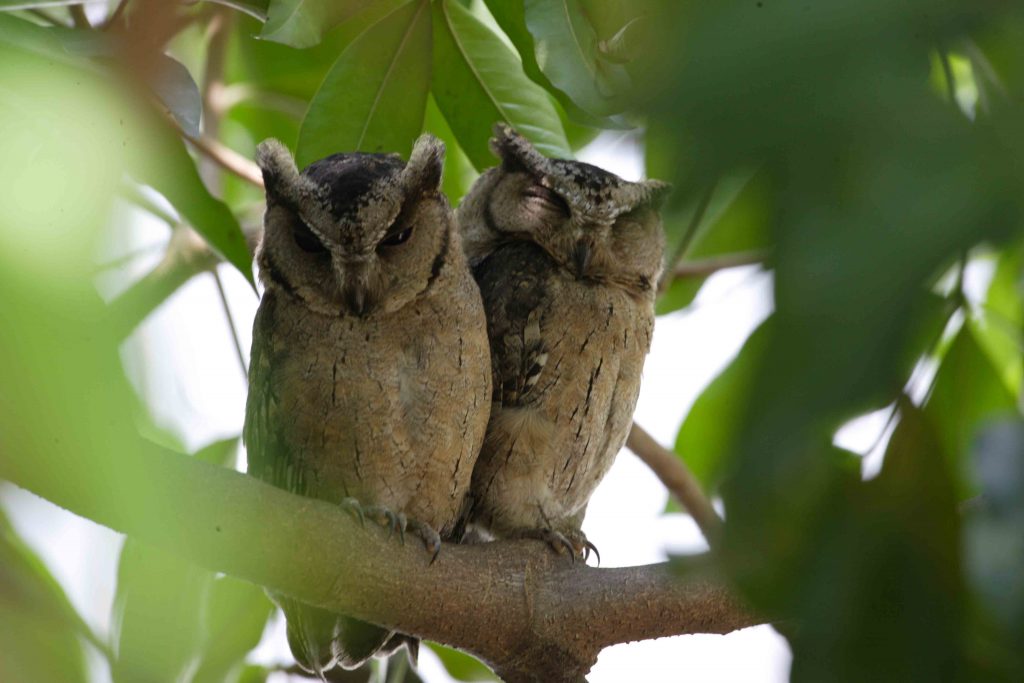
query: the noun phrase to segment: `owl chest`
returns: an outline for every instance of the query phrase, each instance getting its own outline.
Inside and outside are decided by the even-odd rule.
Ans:
[[[296,466],[304,472],[318,498],[338,499],[349,496],[409,511],[413,494],[425,481],[449,476],[449,464],[436,456],[455,441],[445,421],[433,414],[451,398],[457,387],[453,386],[450,355],[443,352],[443,333],[436,323],[429,325],[429,316],[405,315],[401,321],[380,321],[342,318],[325,323],[316,320],[278,330],[274,383],[287,438]]]

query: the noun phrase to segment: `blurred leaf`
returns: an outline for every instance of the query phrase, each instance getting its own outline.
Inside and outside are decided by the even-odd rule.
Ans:
[[[460,5],[449,0],[441,0],[434,4],[434,61],[432,90],[438,106],[467,155],[478,170],[495,165],[495,159],[487,147],[494,123],[506,122],[532,141],[543,154],[569,159],[571,152],[558,116],[545,91],[526,77],[518,60],[501,40]]]
[[[442,189],[452,205],[456,206],[467,193],[479,174],[459,145],[458,142],[440,111],[432,95],[428,97],[423,127],[426,132],[430,132],[444,142],[446,146],[446,156],[444,168]]]
[[[999,253],[994,274],[984,301],[972,320],[972,328],[979,343],[989,355],[998,373],[1011,394],[1019,397],[1024,379],[1024,242],[1016,245],[1010,245]]]
[[[636,58],[641,51],[643,45],[649,40],[648,17],[635,17],[626,24],[614,35],[606,41],[602,41],[598,46],[601,53],[607,60],[618,63],[626,63]]]
[[[566,93],[575,104],[590,113],[600,116],[620,112],[623,107],[622,98],[631,87],[629,76],[624,67],[606,60],[599,51],[596,34],[583,12],[578,0],[525,0],[525,22],[534,39],[535,54],[539,67],[555,87]]]
[[[297,48],[307,48],[319,43],[324,33],[380,0],[349,0],[342,2],[327,0],[270,0],[267,12],[267,20],[260,35],[264,39],[285,44]]]
[[[223,5],[234,9],[262,22],[267,20],[267,11],[269,4],[269,0],[207,0],[213,3]]]
[[[0,620],[0,680],[33,682],[56,681],[74,683],[87,681],[85,660],[78,636],[84,626],[60,586],[41,561],[16,534],[0,513],[0,612],[3,616]]]
[[[1008,392],[986,354],[979,345],[970,325],[966,324],[959,331],[943,359],[935,379],[934,388],[923,410],[934,426],[943,451],[951,460],[951,471],[957,474],[957,480],[962,494],[966,494],[971,480],[969,455],[975,434],[984,421],[1015,411],[1015,400]]]
[[[269,677],[272,672],[265,667],[257,665],[250,664],[243,667],[238,676],[236,683],[266,683]]]
[[[978,671],[975,680],[1019,680],[1024,674],[1024,653],[1019,646],[1024,640],[1024,457],[1024,422],[1018,419],[991,423],[984,428],[975,444],[973,465],[982,496],[968,508],[965,520],[964,541],[967,576],[988,620],[975,627],[980,631],[974,647],[983,650],[974,657]]]
[[[728,464],[727,460],[732,442],[738,432],[738,422],[745,414],[745,405],[773,323],[771,316],[754,330],[730,364],[706,387],[688,412],[677,435],[674,450],[700,482],[705,491],[715,491]]]
[[[119,563],[114,610],[116,652],[117,656],[112,668],[113,681],[120,683],[153,682],[175,680],[186,672],[199,654],[202,643],[201,611],[213,577],[211,573],[162,550],[148,546],[129,538],[125,542]]]
[[[203,632],[205,636],[199,667],[192,678],[192,683],[219,683],[228,679],[228,673],[242,662],[246,655],[259,644],[267,622],[274,609],[262,588],[227,576],[222,576],[212,582],[203,613]]]
[[[803,573],[789,580],[803,583],[793,601],[800,623],[794,641],[793,681],[938,680],[963,680],[962,619],[964,615],[963,581],[959,562],[959,530],[952,481],[928,421],[907,401],[901,407],[901,420],[891,439],[880,476],[867,484],[848,484],[843,492],[835,491],[821,511],[825,522],[816,526]]]
[[[340,55],[311,102],[299,134],[296,157],[300,167],[339,151],[394,152],[407,157],[422,126],[426,100],[430,85],[431,21],[428,0],[418,0],[401,8],[363,33]]]
[[[198,87],[187,69],[179,62],[169,57],[158,60],[158,68],[154,69],[151,86],[161,101],[181,127],[187,134],[195,137],[200,134],[200,121],[202,110],[202,102]]]
[[[485,665],[475,658],[463,652],[432,642],[427,644],[441,660],[449,675],[459,681],[499,681],[496,675]]]

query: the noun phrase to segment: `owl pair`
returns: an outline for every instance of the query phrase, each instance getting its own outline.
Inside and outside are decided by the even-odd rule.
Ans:
[[[536,537],[577,558],[592,548],[580,528],[588,500],[626,438],[653,329],[654,288],[662,265],[663,238],[656,208],[667,186],[656,181],[632,183],[584,163],[546,158],[513,130],[500,125],[491,144],[502,164],[482,175],[454,214],[440,189],[444,146],[428,134],[418,140],[407,164],[395,155],[353,153],[332,155],[299,172],[286,148],[271,140],[257,150],[268,194],[265,233],[257,257],[265,292],[255,319],[245,431],[250,474],[291,491],[341,504],[357,515],[421,537],[435,556],[442,540],[460,540],[467,523],[494,537]],[[319,674],[336,663],[353,668],[372,655],[406,645],[415,657],[416,639],[274,595],[287,616],[289,642],[299,664]]]

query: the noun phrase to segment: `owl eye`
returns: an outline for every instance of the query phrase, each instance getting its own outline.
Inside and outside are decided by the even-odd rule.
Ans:
[[[546,207],[568,214],[569,209],[564,199],[552,190],[537,183],[528,186],[524,192],[525,196],[540,200]]]
[[[407,241],[410,237],[412,233],[412,227],[410,226],[398,231],[393,232],[388,235],[380,242],[380,246],[392,247],[400,245]]]
[[[320,254],[327,253],[327,249],[305,223],[301,221],[297,221],[293,226],[292,233],[294,241],[299,248],[308,253]]]

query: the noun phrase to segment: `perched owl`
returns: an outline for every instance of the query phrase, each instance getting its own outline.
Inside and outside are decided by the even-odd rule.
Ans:
[[[668,186],[658,181],[630,182],[586,163],[543,157],[528,141],[506,126],[497,126],[490,146],[503,162],[480,177],[457,211],[464,248],[484,299],[492,357],[493,405],[484,445],[472,477],[470,522],[495,537],[538,537],[575,559],[595,550],[580,529],[588,500],[626,439],[638,395],[641,373],[653,332],[655,288],[662,266],[664,240],[657,207]]]
[[[438,140],[426,135],[418,140],[407,164],[396,155],[352,153],[331,155],[299,173],[289,152],[274,139],[261,143],[257,155],[266,186],[265,232],[256,257],[265,291],[255,319],[244,433],[250,474],[289,491],[343,505],[359,517],[386,523],[404,536],[406,529],[420,536],[435,555],[442,539],[458,540],[471,473],[485,433],[490,407],[491,379],[485,317],[480,294],[467,265],[450,206],[439,189],[445,148]],[[289,644],[299,664],[317,675],[337,664],[352,669],[377,652],[388,652],[405,642],[414,658],[417,641],[370,624],[303,605],[285,596],[274,595],[287,616]]]

